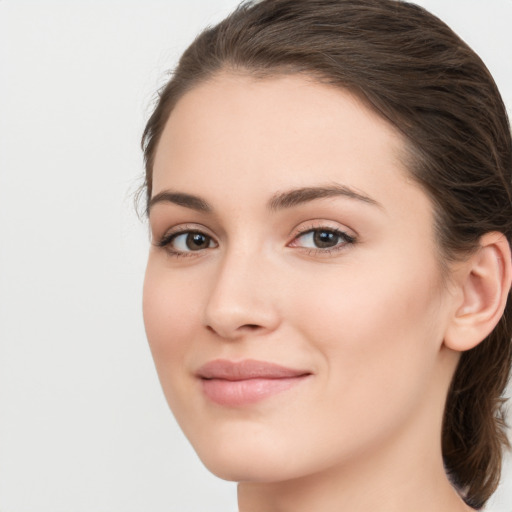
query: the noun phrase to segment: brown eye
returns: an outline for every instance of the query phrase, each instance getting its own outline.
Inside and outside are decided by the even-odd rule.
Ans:
[[[204,249],[209,248],[211,240],[208,236],[201,233],[188,233],[186,236],[185,242],[188,249],[192,250],[192,251]]]
[[[323,228],[309,230],[299,235],[292,244],[292,246],[305,248],[319,251],[323,250],[336,249],[341,248],[348,244],[352,244],[355,242],[355,238],[342,231]]]
[[[340,235],[331,231],[320,230],[313,232],[313,239],[314,245],[318,248],[328,248],[336,246],[340,240]]]
[[[173,234],[166,237],[158,244],[162,247],[165,247],[169,252],[176,255],[181,254],[201,251],[207,249],[218,246],[210,236],[198,231],[184,231]]]

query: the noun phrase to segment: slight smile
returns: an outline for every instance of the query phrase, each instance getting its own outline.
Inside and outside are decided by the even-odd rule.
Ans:
[[[218,359],[207,363],[198,370],[197,376],[201,381],[204,394],[212,401],[220,405],[234,407],[252,404],[291,388],[308,378],[312,372],[297,369],[289,368],[273,363],[249,359],[236,362]]]

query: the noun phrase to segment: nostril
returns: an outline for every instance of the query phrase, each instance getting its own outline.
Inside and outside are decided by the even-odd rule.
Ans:
[[[261,326],[256,324],[244,324],[240,326],[235,330],[247,330],[252,331],[257,330],[261,328]],[[217,332],[215,328],[210,325],[207,325],[206,328],[211,332]]]
[[[261,326],[254,324],[246,324],[241,327],[250,330],[255,330],[259,328]]]
[[[262,326],[261,326],[257,324],[242,324],[233,331],[233,335],[236,335],[236,332],[240,333],[247,332],[247,331],[252,332],[261,329]],[[221,334],[222,329],[216,329],[215,326],[209,325],[206,326],[206,327],[208,331],[209,331],[216,334]]]

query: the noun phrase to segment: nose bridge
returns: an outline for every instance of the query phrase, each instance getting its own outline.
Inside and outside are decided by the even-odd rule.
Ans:
[[[272,294],[272,281],[274,274],[271,263],[262,251],[257,249],[251,244],[246,244],[227,249],[218,266],[218,272],[214,279],[205,309],[205,325],[223,337],[236,337],[247,331],[270,331],[276,328],[279,321],[276,306]]]

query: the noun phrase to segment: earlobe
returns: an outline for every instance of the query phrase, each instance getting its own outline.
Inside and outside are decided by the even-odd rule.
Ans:
[[[476,346],[490,334],[502,316],[511,287],[512,271],[511,251],[510,246],[505,236],[501,233],[492,232],[484,235],[480,240],[480,247],[463,265],[463,273],[459,283],[460,289],[460,300],[456,307],[445,335],[444,344],[449,348],[456,351],[466,351]]]

